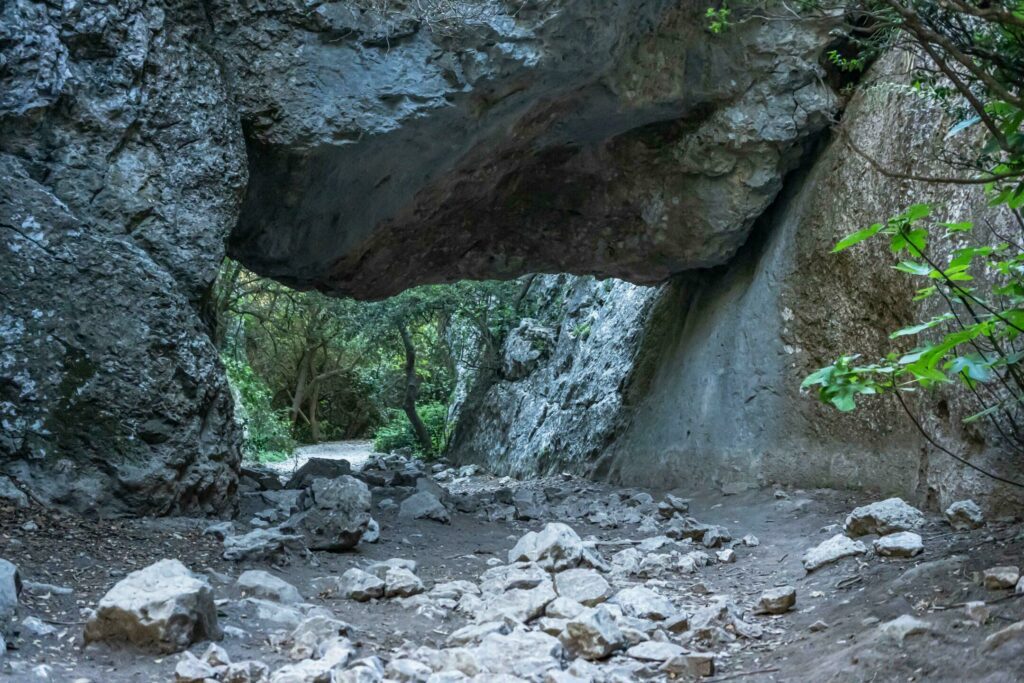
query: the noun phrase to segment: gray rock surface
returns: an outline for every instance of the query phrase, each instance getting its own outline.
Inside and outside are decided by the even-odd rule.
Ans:
[[[611,587],[606,579],[598,572],[592,569],[582,568],[576,568],[563,571],[554,576],[555,589],[560,598],[567,598],[585,606],[592,607],[606,600],[611,594]]]
[[[843,558],[866,553],[867,549],[862,542],[853,540],[843,534],[837,534],[805,552],[802,558],[803,567],[809,572],[828,564],[833,563]]]
[[[243,115],[253,121],[249,136],[250,188],[228,250],[256,270],[307,287],[365,296],[384,296],[414,282],[471,277],[500,277],[530,272],[587,271],[655,283],[674,272],[724,262],[745,239],[753,222],[780,189],[783,175],[798,159],[800,142],[825,126],[837,100],[822,80],[818,59],[827,41],[828,23],[737,21],[726,42],[701,29],[703,8],[668,0],[647,3],[586,1],[537,5],[524,12],[504,4],[488,5],[484,17],[443,33],[428,18],[360,11],[339,2],[311,15],[284,5],[262,14],[221,2],[212,17],[229,70],[249,87],[238,94]],[[254,55],[251,46],[269,40],[276,49]],[[556,186],[552,204],[535,200]]]
[[[561,637],[562,642],[569,651],[578,656],[591,660],[602,660],[626,645],[625,636],[619,628],[611,612],[603,606],[583,613],[568,622]]]
[[[243,594],[274,600],[286,604],[302,602],[302,596],[296,587],[280,578],[262,570],[249,570],[244,572],[238,577],[236,584]]]
[[[447,509],[435,495],[426,491],[420,491],[402,501],[399,507],[400,516],[415,519],[428,519],[443,523],[450,523],[450,516]]]
[[[576,566],[583,556],[583,544],[577,533],[570,527],[562,523],[554,522],[548,524],[539,532],[529,532],[520,538],[508,555],[509,562],[527,561],[535,563],[549,571],[559,571]]]
[[[764,591],[759,598],[756,610],[758,613],[771,614],[782,614],[795,607],[797,595],[795,587],[791,586],[785,586],[783,587],[775,588]]]
[[[312,483],[313,479],[318,478],[332,479],[351,474],[352,470],[351,465],[347,460],[341,459],[311,457],[286,481],[285,489],[299,489],[309,487]]]
[[[348,474],[333,479],[313,478],[304,500],[305,509],[289,521],[289,525],[304,534],[308,548],[316,550],[343,551],[355,547],[367,531],[370,523],[371,495],[365,483]]]
[[[857,412],[840,417],[798,390],[802,379],[846,349],[874,358],[890,350],[889,331],[935,315],[926,305],[909,303],[899,273],[863,274],[881,259],[881,248],[863,247],[832,256],[830,247],[853,230],[905,210],[908,196],[943,207],[943,219],[971,216],[1013,229],[1012,218],[987,209],[984,193],[968,187],[944,188],[886,178],[838,138],[807,157],[745,247],[724,268],[679,277],[659,288],[639,288],[616,281],[572,280],[548,298],[541,280],[534,284],[541,311],[530,314],[558,332],[555,351],[527,377],[517,382],[490,381],[466,402],[453,446],[459,459],[516,475],[566,470],[632,485],[663,488],[682,485],[779,482],[789,486],[830,486],[885,490],[922,505],[934,490],[942,507],[969,496],[991,507],[1021,508],[1018,491],[995,483],[941,455],[909,424],[866,398]],[[893,53],[875,63],[843,114],[844,128],[864,152],[892,169],[910,160],[938,175],[954,172],[931,156],[941,147],[949,124],[941,107],[918,107],[905,78],[905,56]],[[955,416],[932,413],[938,401],[920,396],[914,411],[954,428],[943,435],[950,450],[978,450],[979,463],[1012,479],[1019,475],[996,435],[987,434],[980,450],[959,423],[971,407],[946,399]],[[873,309],[865,320],[863,303],[884,292],[894,307]]]
[[[885,535],[873,542],[874,549],[880,555],[894,557],[913,557],[921,553],[924,549],[921,535],[905,531]]]
[[[138,647],[166,653],[183,650],[193,642],[221,638],[212,590],[207,582],[191,572],[178,560],[165,559],[145,568],[131,573],[111,589],[100,601],[93,615],[85,625],[84,636],[85,642],[128,642]]]
[[[29,500],[25,492],[16,487],[9,477],[0,475],[0,501],[18,508],[23,508],[29,506]]]
[[[215,512],[231,506],[239,455],[230,397],[216,352],[197,311],[201,297],[215,275],[224,250],[223,240],[237,216],[246,175],[241,131],[217,60],[194,39],[202,17],[184,5],[119,0],[58,5],[16,0],[0,8],[0,204],[0,276],[6,294],[0,324],[0,417],[5,425],[0,443],[0,468],[45,502],[83,510],[148,513]]]

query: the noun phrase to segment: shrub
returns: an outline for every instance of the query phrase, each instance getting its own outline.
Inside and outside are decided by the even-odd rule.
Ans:
[[[376,430],[374,437],[374,449],[381,452],[388,452],[405,447],[410,447],[421,457],[426,455],[417,440],[411,424],[403,411],[392,409],[388,413],[386,422]],[[432,455],[439,454],[445,450],[448,436],[447,427],[448,408],[444,403],[433,402],[418,406],[417,410],[431,437],[432,445]]]
[[[274,409],[271,403],[271,392],[265,381],[256,374],[247,362],[227,357],[222,357],[235,403],[236,417],[243,426],[243,455],[245,459],[260,462],[270,462],[283,460],[289,457],[295,446],[290,430],[289,422],[284,411]]]

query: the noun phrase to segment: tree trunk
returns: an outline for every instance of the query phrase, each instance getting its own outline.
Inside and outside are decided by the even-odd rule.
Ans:
[[[293,426],[297,425],[301,412],[301,407],[305,400],[308,377],[308,352],[304,352],[299,362],[298,373],[295,390],[292,399],[292,404],[290,412],[291,421]]]
[[[307,414],[309,422],[312,443],[316,444],[320,442],[320,429],[317,414],[317,410],[319,398],[319,384],[315,383],[310,391],[308,410]]]
[[[404,345],[406,361],[405,366],[405,387],[403,408],[412,426],[417,439],[425,454],[432,454],[432,445],[429,433],[425,425],[416,410],[416,401],[418,393],[418,378],[416,374],[416,351],[409,331],[404,321],[399,321],[397,325]]]

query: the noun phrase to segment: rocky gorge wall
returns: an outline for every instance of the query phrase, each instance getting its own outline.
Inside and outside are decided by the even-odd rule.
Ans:
[[[788,177],[785,191],[760,220],[751,239],[728,265],[686,275],[661,288],[637,288],[617,282],[576,283],[585,298],[598,290],[610,291],[587,315],[615,329],[616,346],[600,335],[583,344],[559,327],[554,352],[530,375],[511,381],[500,378],[482,394],[481,410],[468,416],[454,453],[466,461],[477,460],[511,473],[565,468],[620,482],[651,487],[776,483],[808,487],[853,487],[901,495],[925,505],[943,505],[969,495],[995,509],[1020,509],[1020,492],[967,469],[930,446],[890,399],[860,399],[858,412],[843,415],[798,391],[801,379],[842,352],[859,352],[869,359],[890,347],[886,333],[935,314],[908,302],[912,287],[903,275],[884,266],[890,262],[883,244],[831,255],[832,245],[854,230],[902,211],[911,202],[929,201],[949,220],[991,220],[997,226],[1011,220],[986,208],[984,196],[976,187],[925,185],[883,175],[837,137],[811,155],[801,170]],[[845,134],[886,169],[940,173],[945,169],[933,160],[948,127],[942,112],[906,87],[907,56],[891,55],[876,66],[845,110]],[[914,405],[928,430],[953,451],[998,474],[1019,479],[1020,467],[982,430],[965,428],[960,421],[970,413],[952,394],[920,396]],[[558,366],[565,355],[595,358],[597,366],[616,368],[610,376],[596,378],[587,364]],[[570,326],[578,311],[571,306],[559,309]],[[633,315],[638,297],[648,314]],[[551,441],[561,446],[552,454],[546,450]],[[595,395],[607,401],[592,408]]]
[[[705,29],[704,3],[689,0],[394,3],[273,0],[87,0],[71,3],[11,0],[0,9],[0,271],[4,287],[0,331],[0,485],[19,487],[43,503],[102,513],[214,512],[232,507],[239,453],[228,389],[202,313],[206,294],[226,250],[258,272],[298,286],[363,297],[380,297],[419,283],[559,270],[656,282],[677,271],[728,263],[838,105],[820,64],[833,20],[749,19],[722,41]]]

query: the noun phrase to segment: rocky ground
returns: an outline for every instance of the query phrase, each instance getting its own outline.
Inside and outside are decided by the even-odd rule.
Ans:
[[[0,501],[0,555],[15,566],[0,562],[0,622],[9,648],[0,658],[0,679],[16,681],[195,681],[299,683],[327,681],[613,681],[691,679],[762,681],[1018,681],[1024,676],[1024,606],[1016,592],[1024,538],[1017,520],[981,520],[969,505],[952,515],[921,514],[906,504],[851,493],[734,488],[712,492],[626,490],[567,477],[520,482],[442,465],[429,466],[397,456],[373,456],[353,477],[339,461],[311,460],[285,484],[268,472],[250,471],[237,518],[229,524],[186,518],[103,520],[68,516]]]

